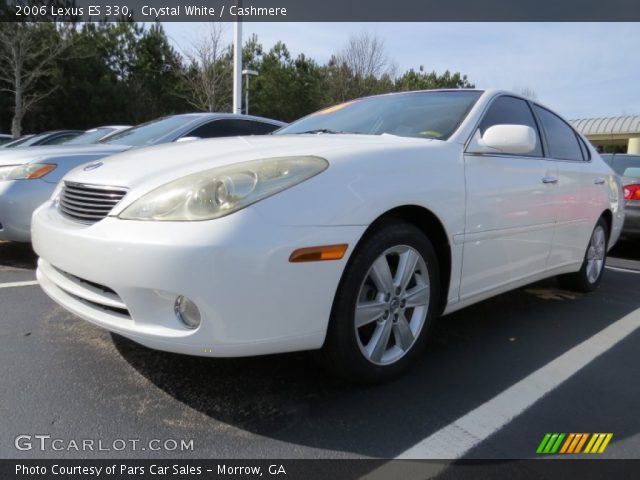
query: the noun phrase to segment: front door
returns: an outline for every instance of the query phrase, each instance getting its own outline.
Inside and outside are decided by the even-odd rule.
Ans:
[[[557,166],[555,162],[544,158],[538,127],[528,103],[524,100],[509,96],[500,96],[491,103],[479,125],[477,135],[482,135],[487,128],[500,124],[525,125],[535,129],[537,136],[536,150],[525,156],[521,154],[497,153],[465,154],[466,200],[466,221],[464,241],[463,268],[460,295],[461,300],[476,296],[543,271],[547,268],[547,261],[553,239],[557,206]]]

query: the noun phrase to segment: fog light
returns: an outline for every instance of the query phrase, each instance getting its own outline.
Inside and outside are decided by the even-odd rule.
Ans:
[[[189,328],[194,329],[200,325],[201,319],[199,310],[195,303],[183,296],[178,296],[175,302],[174,309],[177,318]]]

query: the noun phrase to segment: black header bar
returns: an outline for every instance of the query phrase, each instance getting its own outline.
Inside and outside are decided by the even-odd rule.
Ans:
[[[447,21],[482,22],[625,22],[640,21],[640,1],[631,0],[458,0],[240,0],[131,0],[0,0],[4,5],[0,6],[2,21],[103,21],[118,21],[129,20],[141,22],[193,21],[204,22],[212,21],[281,22],[441,22]]]

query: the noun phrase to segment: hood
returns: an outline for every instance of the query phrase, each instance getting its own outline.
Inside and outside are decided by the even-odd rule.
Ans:
[[[442,144],[442,141],[384,135],[301,134],[297,135],[275,135],[223,138],[165,145],[133,150],[104,159],[103,165],[98,168],[88,171],[78,168],[70,172],[64,179],[74,182],[135,188],[153,188],[190,174],[216,167],[265,158],[314,155],[325,158],[331,163],[337,156],[344,157],[344,153],[357,152],[388,147],[397,148],[402,145],[411,145]]]
[[[45,162],[53,158],[58,159],[67,156],[72,157],[80,155],[112,155],[123,151],[131,147],[119,145],[91,144],[93,145],[57,146],[41,146],[18,148],[14,149],[0,150],[0,166],[15,165],[19,165],[31,162]]]

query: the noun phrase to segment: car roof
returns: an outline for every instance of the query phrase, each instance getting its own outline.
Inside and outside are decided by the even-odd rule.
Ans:
[[[503,95],[506,95],[518,98],[534,104],[551,111],[555,114],[562,116],[554,109],[544,104],[536,99],[532,99],[517,93],[508,90],[492,88],[483,89],[473,88],[444,88],[442,89],[434,89],[412,90],[400,92],[393,92],[381,94],[371,95],[354,99],[355,100],[366,98],[375,98],[373,97],[404,95],[419,93],[446,92],[477,92],[481,94],[481,98],[492,98]]]
[[[161,118],[178,117],[190,117],[194,119],[238,119],[258,121],[283,126],[287,123],[274,119],[251,115],[228,113],[230,112],[194,112],[192,113],[186,113],[166,116]]]
[[[102,125],[89,129],[88,129],[84,132],[90,132],[97,131],[103,129],[116,129],[121,128],[119,129],[128,128],[132,127],[129,125]]]
[[[487,91],[482,89],[472,88],[444,88],[442,89],[430,89],[412,90],[396,92],[392,92],[370,95],[358,97],[351,100],[355,100],[387,96],[400,96],[421,93],[446,92],[466,92],[473,91],[483,93]]]
[[[59,129],[57,130],[52,130],[41,132],[34,135],[40,136],[43,135],[49,135],[65,133],[84,133],[84,131],[82,130],[66,129]]]

